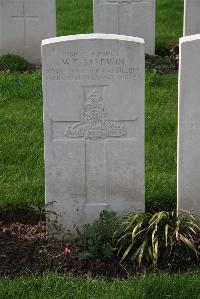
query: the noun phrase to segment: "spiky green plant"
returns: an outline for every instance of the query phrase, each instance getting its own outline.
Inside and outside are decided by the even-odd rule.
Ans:
[[[182,261],[198,260],[200,256],[199,238],[200,236],[200,227],[195,217],[187,212],[181,213],[178,217],[176,211],[169,212],[164,211],[153,214],[149,213],[137,213],[125,216],[121,225],[120,229],[115,232],[113,239],[113,245],[116,249],[120,258],[120,263],[127,259],[131,260],[139,266],[147,264],[147,265],[151,264],[154,268],[160,265],[171,263],[177,260]]]

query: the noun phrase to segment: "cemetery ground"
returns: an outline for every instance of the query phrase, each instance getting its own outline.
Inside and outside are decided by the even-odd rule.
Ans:
[[[44,203],[43,131],[42,118],[42,102],[41,69],[28,64],[24,61],[11,56],[0,58],[0,140],[0,165],[1,169],[0,178],[1,191],[0,198],[0,274],[13,278],[23,276],[14,280],[6,279],[0,279],[0,298],[95,298],[140,298],[198,298],[200,291],[198,268],[197,273],[169,275],[145,275],[144,269],[138,272],[139,277],[117,280],[106,281],[93,279],[100,276],[127,278],[132,271],[122,267],[110,260],[103,262],[99,259],[87,262],[70,259],[70,252],[81,249],[61,242],[46,244],[44,240],[44,231],[45,227],[43,211]],[[176,170],[177,118],[177,50],[178,39],[182,34],[182,12],[183,1],[169,0],[158,0],[157,7],[157,28],[156,43],[157,53],[162,56],[155,58],[147,57],[146,90],[146,121],[145,125],[146,143],[145,153],[146,169],[146,210],[151,211],[172,210],[176,208]],[[59,0],[57,6],[58,35],[62,35],[92,32],[92,1],[80,0],[69,1]],[[63,276],[58,274],[69,272],[79,276],[83,279],[67,275]],[[41,275],[50,270],[58,270],[57,274]],[[34,273],[38,276],[28,276]],[[160,269],[161,273],[166,269]]]

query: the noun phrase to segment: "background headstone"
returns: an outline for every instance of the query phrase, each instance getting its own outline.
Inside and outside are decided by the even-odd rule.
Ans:
[[[94,32],[102,33],[117,34],[121,34],[131,36],[142,37],[145,41],[145,49],[146,53],[153,55],[155,54],[155,18],[156,0],[93,0],[93,10],[94,28]]]
[[[200,217],[200,58],[200,35],[193,35],[180,39],[180,68],[179,73],[179,111],[178,134],[178,210],[182,209],[190,211],[196,214]]]
[[[184,36],[198,34],[200,34],[200,0],[184,0],[184,27],[183,32],[184,30]]]
[[[59,216],[59,224],[61,224],[65,235],[69,230],[73,235],[86,223],[91,222],[99,217],[99,213],[105,209],[121,212],[144,211],[144,43],[143,39],[115,35],[95,34],[88,34],[50,39],[43,41],[42,52],[44,109],[45,153],[46,189],[46,203],[49,204],[49,209],[55,211]]]
[[[22,56],[30,62],[36,64],[41,64],[41,44],[42,40],[48,38],[56,36],[56,11],[55,0],[0,0],[0,54],[16,54]]]

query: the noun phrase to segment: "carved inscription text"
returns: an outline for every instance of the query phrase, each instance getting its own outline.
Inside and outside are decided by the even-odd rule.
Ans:
[[[65,56],[61,59],[59,67],[47,69],[45,73],[46,80],[55,80],[78,81],[95,81],[102,80],[106,81],[117,80],[132,80],[138,76],[138,69],[134,65],[130,65],[126,60],[126,58],[118,54],[116,51],[106,50],[100,51],[92,51],[89,53],[84,53],[77,51],[67,52]]]

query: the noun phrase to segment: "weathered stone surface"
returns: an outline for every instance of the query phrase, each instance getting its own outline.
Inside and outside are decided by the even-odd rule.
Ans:
[[[184,0],[184,27],[183,32],[184,30],[184,36],[198,34],[200,34],[200,17],[199,19],[200,11],[200,0]]]
[[[117,34],[121,34],[131,36],[135,36],[143,38],[145,41],[145,49],[146,53],[153,55],[155,54],[155,20],[156,0],[93,0],[93,10],[94,28],[94,32],[102,33]]]
[[[56,36],[56,15],[55,0],[0,0],[0,54],[16,54],[22,56],[30,62],[36,64],[41,64],[41,44],[42,40],[48,38]]]
[[[199,148],[200,144],[200,86],[199,82],[200,74],[200,35],[193,35],[180,39],[180,53],[179,98],[179,111],[178,134],[178,209],[184,209],[192,212],[200,217],[200,152]]]
[[[96,34],[89,34],[56,38],[43,41],[42,52],[43,74],[45,152],[46,192],[46,203],[49,203],[49,209],[55,211],[59,216],[59,222],[64,230],[65,238],[68,230],[74,235],[86,223],[91,222],[98,217],[100,212],[105,209],[121,212],[144,210],[144,43],[142,39],[116,35]]]

